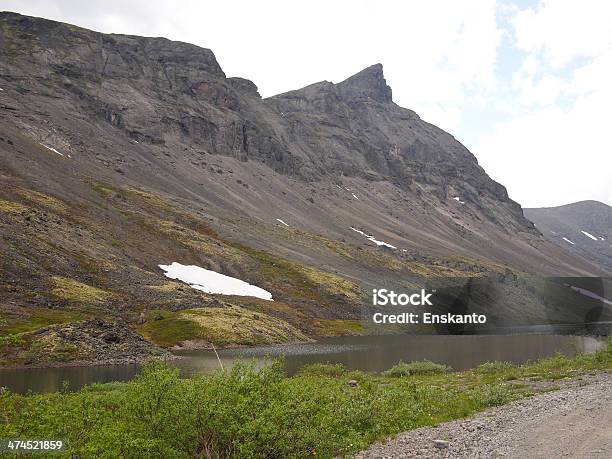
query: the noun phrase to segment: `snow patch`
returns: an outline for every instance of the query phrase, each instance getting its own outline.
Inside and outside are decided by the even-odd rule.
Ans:
[[[159,265],[167,278],[180,280],[188,284],[193,288],[207,293],[227,295],[250,296],[272,301],[272,296],[270,292],[241,280],[193,265],[183,265],[174,261],[171,265]]]
[[[465,202],[461,200],[462,199],[458,196],[454,197],[453,199],[461,204],[465,204]]]
[[[281,219],[277,218],[276,220],[282,224],[288,227],[289,227],[289,225]]]
[[[589,233],[585,231],[581,230],[581,234],[582,233],[593,240],[597,241],[598,239],[596,237]]]
[[[39,144],[46,148],[61,156],[64,156],[64,154],[63,154],[54,148],[49,146],[42,143]]]
[[[369,235],[360,230],[357,229],[353,227],[351,227],[352,230],[364,236],[369,240],[374,243],[378,246],[384,246],[392,249],[396,249],[398,248],[394,246],[383,241],[380,241],[376,239],[371,235]]]
[[[0,91],[4,91],[4,89],[2,88],[0,88]]]
[[[568,239],[569,238],[563,237],[563,241],[564,240],[569,243],[573,245],[575,245],[575,243]]]
[[[600,237],[598,238],[602,241],[605,241],[605,238],[604,237]]]
[[[359,199],[353,192],[352,195],[355,199],[359,200]]]

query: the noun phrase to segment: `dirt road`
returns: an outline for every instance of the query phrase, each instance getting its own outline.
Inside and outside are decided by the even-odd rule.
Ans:
[[[612,373],[600,373],[584,376],[578,380],[555,383],[562,389],[518,401],[505,406],[494,408],[478,414],[473,418],[445,423],[433,428],[423,428],[407,432],[358,454],[356,458],[496,458],[500,457],[515,458],[612,458]]]

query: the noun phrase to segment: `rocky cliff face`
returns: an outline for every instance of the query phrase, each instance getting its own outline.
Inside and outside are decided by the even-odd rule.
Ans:
[[[175,149],[187,144],[209,153],[262,162],[278,172],[315,182],[325,177],[361,177],[371,181],[388,181],[404,189],[432,194],[442,201],[457,196],[479,208],[485,218],[511,223],[514,230],[533,232],[532,224],[524,219],[519,206],[508,198],[505,188],[489,178],[471,153],[450,135],[420,119],[416,113],[393,104],[391,88],[386,84],[381,64],[374,65],[337,84],[322,82],[262,101],[254,84],[242,78],[226,78],[211,50],[163,39],[101,34],[59,23],[4,13],[0,38],[3,76],[16,84],[24,96],[37,94],[45,99],[43,106],[61,97],[63,107],[75,110],[90,122],[103,121],[117,128],[134,141]]]
[[[376,64],[337,84],[321,82],[302,89],[273,97],[266,101],[286,120],[290,122],[290,141],[305,152],[315,176],[330,174],[335,175],[360,176],[372,181],[387,180],[405,189],[420,193],[430,193],[442,200],[458,196],[483,208],[489,206],[488,200],[494,200],[506,207],[505,211],[512,215],[516,230],[532,231],[532,225],[524,219],[519,206],[510,200],[504,187],[490,179],[472,154],[449,134],[419,118],[416,114],[393,103],[391,90],[384,79],[382,65]]]

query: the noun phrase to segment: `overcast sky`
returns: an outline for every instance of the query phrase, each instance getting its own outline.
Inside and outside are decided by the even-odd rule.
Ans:
[[[612,0],[554,1],[435,0],[409,1],[306,0],[302,2],[281,0],[184,1],[44,0],[0,0],[0,9],[72,23],[98,31],[167,37],[211,48],[227,75],[252,79],[265,97],[323,80],[337,82],[374,63],[381,62],[396,103],[414,110],[424,119],[446,129],[469,148],[492,177],[507,186],[510,196],[526,207],[551,206],[593,198],[612,205],[612,84]]]

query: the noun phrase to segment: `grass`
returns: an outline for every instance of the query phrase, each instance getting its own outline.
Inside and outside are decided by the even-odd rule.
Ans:
[[[81,359],[86,357],[91,350],[82,343],[72,343],[65,341],[56,330],[54,330],[40,338],[32,341],[26,350],[22,358],[26,360],[30,359],[34,359],[38,361],[45,360],[55,362],[67,362]]]
[[[59,213],[67,212],[68,208],[63,202],[58,199],[46,194],[33,190],[25,188],[18,188],[16,191],[20,196],[26,199],[36,205],[39,205],[46,208]]]
[[[384,373],[388,376],[395,377],[402,377],[418,375],[430,375],[446,373],[452,369],[448,366],[432,362],[427,360],[417,361],[406,363],[401,361],[389,370]]]
[[[149,314],[149,320],[139,328],[140,332],[154,343],[167,347],[177,345],[184,341],[195,340],[210,342],[221,346],[230,344],[249,345],[281,343],[303,341],[308,339],[303,333],[282,319],[276,318],[261,312],[256,312],[237,306],[230,307],[214,307],[190,309],[178,312],[160,311],[154,311]]]
[[[83,360],[87,358],[92,351],[91,347],[79,342],[71,342],[65,339],[62,330],[52,329],[43,334],[29,333],[8,334],[0,336],[0,365],[6,366],[19,365],[27,365],[32,363],[43,364],[50,364],[65,363],[76,360]]]
[[[294,263],[266,252],[256,250],[238,243],[233,243],[234,247],[239,249],[248,255],[254,262],[254,266],[264,279],[274,280],[274,286],[263,285],[274,292],[279,291],[291,297],[304,298],[319,302],[321,304],[335,305],[339,302],[354,304],[363,300],[365,294],[358,285],[337,275]]]
[[[120,194],[121,190],[109,184],[102,182],[96,182],[92,184],[92,189],[101,196],[105,198],[110,198]]]
[[[3,319],[0,323],[0,334],[17,334],[36,330],[40,328],[55,324],[66,323],[82,320],[88,317],[87,314],[77,311],[33,307],[31,308],[19,308],[14,311],[9,310],[1,315]]]
[[[181,318],[177,313],[165,311],[161,312],[155,311],[149,312],[149,318],[146,323],[138,327],[138,331],[146,338],[156,344],[166,347],[171,347],[179,344],[185,341],[192,340],[205,339],[198,324],[190,320]]]
[[[315,328],[315,333],[320,336],[334,336],[357,335],[366,334],[367,330],[360,321],[347,319],[316,319],[312,322]]]
[[[53,295],[64,300],[81,303],[96,304],[104,303],[112,297],[111,293],[101,289],[94,287],[88,285],[75,280],[57,276],[53,276],[50,280]]]
[[[21,204],[14,202],[0,199],[0,212],[11,213],[25,213],[29,211],[29,208]]]
[[[0,397],[0,429],[7,438],[53,438],[65,440],[69,446],[64,456],[97,457],[151,457],[272,458],[335,457],[353,453],[378,440],[403,431],[465,417],[491,406],[497,406],[534,393],[523,385],[506,382],[508,372],[515,372],[522,378],[554,379],[560,375],[612,368],[612,339],[608,348],[593,354],[570,358],[557,356],[521,366],[492,364],[470,371],[455,373],[444,371],[410,372],[402,377],[349,371],[340,365],[311,365],[292,378],[284,375],[281,362],[276,361],[260,369],[244,364],[237,365],[230,371],[181,379],[178,372],[159,362],[149,362],[139,376],[131,382],[89,386],[76,392],[20,395],[5,391]],[[419,362],[416,368],[437,368],[436,364]]]

